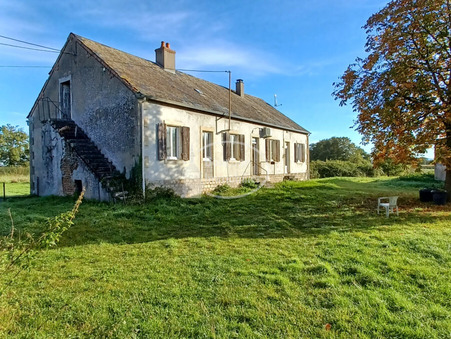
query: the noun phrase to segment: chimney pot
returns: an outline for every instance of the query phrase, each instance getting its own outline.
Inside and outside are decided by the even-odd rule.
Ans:
[[[237,79],[236,84],[236,94],[242,97],[244,96],[244,83],[242,79]]]
[[[161,41],[161,47],[164,47],[165,43],[164,41]]]
[[[167,41],[166,46],[166,48],[170,49],[170,45]]]

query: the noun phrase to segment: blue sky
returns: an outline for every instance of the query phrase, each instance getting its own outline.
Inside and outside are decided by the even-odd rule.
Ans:
[[[312,133],[311,143],[334,136],[346,136],[356,143],[360,143],[360,135],[351,128],[356,115],[350,107],[340,107],[331,95],[333,82],[338,80],[346,68],[358,56],[364,56],[365,33],[362,28],[369,16],[384,7],[388,1],[374,0],[269,0],[265,1],[237,0],[219,1],[203,0],[157,1],[56,0],[29,1],[19,0],[0,0],[0,35],[60,49],[71,32],[153,61],[161,40],[168,41],[176,52],[176,65],[177,69],[231,70],[233,83],[239,78],[244,80],[246,93],[257,96],[273,105],[276,93],[279,105],[278,109]],[[57,58],[57,53],[41,52],[0,45],[0,125],[8,123],[20,126],[27,130],[26,117],[46,79],[51,66]],[[226,73],[189,73],[227,87],[228,78]],[[1,37],[0,43],[27,46]],[[41,67],[6,67],[2,66],[45,66]]]

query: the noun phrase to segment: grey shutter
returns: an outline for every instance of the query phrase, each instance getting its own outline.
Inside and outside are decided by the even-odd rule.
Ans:
[[[223,133],[224,156],[224,160],[226,161],[230,160],[231,154],[231,150],[230,137],[229,133],[225,132],[226,133]]]
[[[181,127],[181,128],[182,150],[181,155],[182,160],[186,161],[189,160],[190,146],[190,128],[188,127]]]
[[[275,157],[275,161],[278,162],[280,161],[280,140],[275,140],[275,146],[276,150]]]
[[[296,142],[294,145],[294,161],[295,163],[298,162],[298,145]]]
[[[158,125],[157,123],[158,137],[158,160],[165,160],[167,156],[166,143],[166,124],[164,123],[159,123]]]
[[[239,139],[240,141],[239,149],[240,149],[239,155],[240,161],[245,161],[245,135],[240,135]]]
[[[266,161],[269,162],[271,161],[270,146],[271,139],[270,141],[270,139],[266,139],[265,142],[265,151]]]

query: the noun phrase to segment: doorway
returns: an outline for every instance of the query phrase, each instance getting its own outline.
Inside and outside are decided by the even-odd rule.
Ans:
[[[289,153],[290,155],[289,148],[290,150],[289,143],[290,142],[285,142],[284,156],[285,160],[285,168],[284,172],[285,174],[289,174],[290,172],[290,160]]]
[[[202,155],[203,177],[204,179],[209,178],[214,178],[214,173],[213,150],[213,133],[204,131],[202,134],[202,148],[201,153],[202,151],[201,157]]]
[[[252,175],[259,175],[259,139],[257,138],[252,138]]]

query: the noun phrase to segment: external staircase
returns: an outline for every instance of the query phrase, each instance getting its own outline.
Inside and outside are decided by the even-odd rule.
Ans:
[[[123,183],[125,179],[124,175],[119,172],[109,159],[105,157],[96,145],[78,125],[73,120],[51,120],[51,125],[67,143],[67,144],[76,155],[81,159],[103,186],[110,194],[114,201],[118,200],[124,200],[127,194],[123,189]]]

